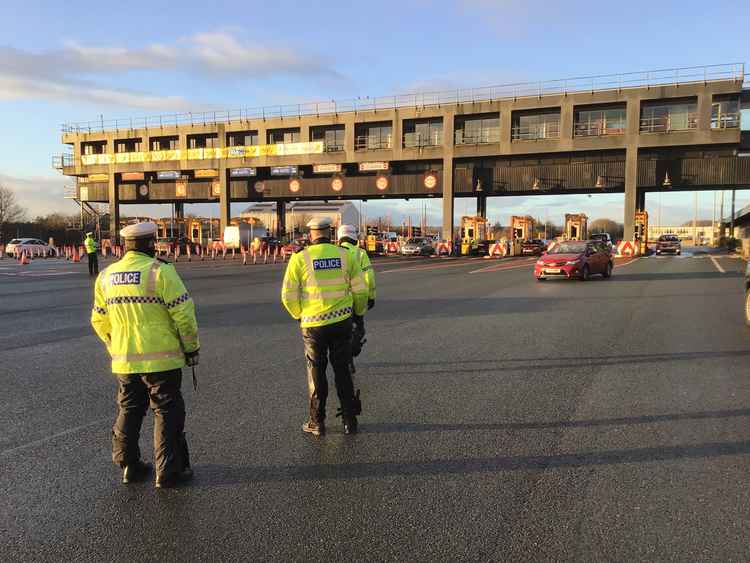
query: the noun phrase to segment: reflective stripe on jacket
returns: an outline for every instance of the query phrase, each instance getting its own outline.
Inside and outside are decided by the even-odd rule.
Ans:
[[[162,262],[142,253],[129,250],[124,257],[101,272],[97,278],[91,322],[96,333],[106,345],[112,360],[112,371],[117,374],[152,373],[180,368],[185,365],[184,352],[193,352],[199,349],[198,331],[194,304],[173,265]]]
[[[364,275],[366,284],[368,288],[368,298],[374,300],[376,297],[376,290],[374,270],[372,266],[366,250],[354,244],[347,242],[342,242],[341,246],[348,249],[354,260],[358,262]]]
[[[95,253],[97,248],[97,244],[95,240],[91,237],[87,236],[84,241],[84,243],[85,249],[87,254]]]
[[[281,293],[282,303],[294,319],[300,320],[301,328],[323,326],[345,320],[353,314],[361,315],[365,313],[368,296],[368,289],[359,263],[351,258],[350,251],[326,242],[314,244],[292,256],[286,270]]]

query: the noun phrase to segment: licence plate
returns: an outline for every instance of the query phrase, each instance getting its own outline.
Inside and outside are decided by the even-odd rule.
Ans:
[[[557,274],[561,273],[561,269],[559,268],[546,268],[544,273]]]

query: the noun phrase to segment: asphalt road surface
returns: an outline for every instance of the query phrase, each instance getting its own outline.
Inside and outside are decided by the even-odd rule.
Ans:
[[[307,404],[301,337],[278,301],[283,265],[242,266],[229,262],[178,264],[197,304],[202,343],[199,393],[185,385],[189,436],[196,477],[188,487],[157,492],[150,482],[124,487],[109,456],[115,389],[105,351],[90,329],[91,286],[83,264],[39,260],[28,266],[0,260],[0,561],[748,561],[750,520],[750,331],[743,322],[743,260],[700,255],[619,261],[611,280],[534,282],[530,260],[381,259],[376,263],[379,298],[367,321],[368,341],[356,376],[364,404],[360,435],[346,437],[333,414],[337,406],[332,388],[328,435],[319,440],[301,432]],[[151,460],[151,416],[141,438],[145,458]]]

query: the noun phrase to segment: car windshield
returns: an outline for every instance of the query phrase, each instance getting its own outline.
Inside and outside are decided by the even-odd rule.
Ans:
[[[661,235],[659,239],[660,242],[674,242],[679,241],[677,237],[673,235]]]
[[[563,242],[556,245],[547,253],[552,254],[581,254],[585,252],[587,247],[586,242]]]
[[[413,239],[408,239],[407,244],[419,244],[423,242],[422,239],[411,238]]]
[[[21,243],[21,239],[13,239],[8,243],[11,244],[19,244]]]

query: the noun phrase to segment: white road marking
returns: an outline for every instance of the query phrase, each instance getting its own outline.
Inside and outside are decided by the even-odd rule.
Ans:
[[[720,273],[726,273],[726,271],[718,262],[715,258],[714,256],[710,256],[711,261]]]

